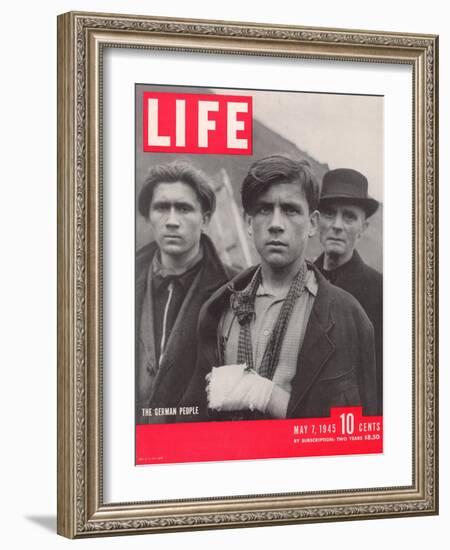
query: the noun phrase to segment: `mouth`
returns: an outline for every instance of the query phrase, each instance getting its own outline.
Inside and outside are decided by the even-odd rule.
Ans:
[[[345,240],[343,239],[331,237],[330,236],[327,240],[330,242],[335,243],[345,243]]]
[[[165,235],[163,238],[165,241],[175,243],[175,242],[179,242],[182,240],[180,236],[178,235]]]
[[[287,247],[287,244],[281,241],[277,240],[271,240],[266,243],[266,246],[275,247]]]

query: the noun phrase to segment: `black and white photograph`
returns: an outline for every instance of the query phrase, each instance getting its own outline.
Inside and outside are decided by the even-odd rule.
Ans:
[[[152,428],[139,425],[185,423],[188,432],[190,423],[244,420],[327,419],[328,442],[338,445],[342,425],[329,417],[344,417],[348,408],[361,407],[360,417],[370,417],[378,447],[375,451],[363,445],[353,452],[382,451],[383,377],[383,111],[383,96],[259,90],[194,88],[140,84],[136,86],[136,149],[135,384],[137,454],[143,440],[153,441]],[[324,423],[319,421],[303,428],[316,436]],[[318,440],[324,454],[335,453]]]

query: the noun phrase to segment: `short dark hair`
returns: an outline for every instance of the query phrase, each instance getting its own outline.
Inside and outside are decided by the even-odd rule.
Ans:
[[[155,188],[159,183],[173,183],[180,181],[191,187],[196,194],[201,206],[203,213],[208,213],[213,214],[216,206],[216,199],[215,194],[208,181],[206,174],[188,162],[178,160],[169,163],[156,165],[151,167],[148,173],[143,186],[139,194],[138,203],[138,208],[141,215],[148,218],[151,204]]]
[[[298,183],[301,187],[305,195],[309,208],[310,212],[316,210],[318,206],[320,190],[318,182],[311,169],[310,163],[306,160],[298,161],[293,159],[286,155],[272,155],[261,159],[252,164],[247,175],[242,183],[241,192],[242,203],[244,210],[247,214],[251,214],[256,202],[257,198],[266,192],[272,185],[282,183]]]

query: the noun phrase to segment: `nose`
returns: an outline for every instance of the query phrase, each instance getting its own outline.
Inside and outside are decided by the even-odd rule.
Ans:
[[[337,212],[334,217],[332,225],[333,228],[337,230],[342,230],[343,228],[343,221],[342,214],[339,212]]]
[[[179,221],[175,208],[171,207],[166,220],[165,225],[169,227],[178,227],[179,225]]]
[[[269,232],[273,233],[277,233],[285,231],[284,230],[284,225],[283,218],[281,210],[278,206],[275,206],[272,217],[270,221],[269,230]]]

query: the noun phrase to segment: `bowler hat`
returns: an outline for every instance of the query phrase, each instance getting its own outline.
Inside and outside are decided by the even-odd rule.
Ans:
[[[378,201],[368,196],[368,181],[366,177],[356,170],[344,168],[328,171],[324,176],[322,183],[322,187],[319,204],[319,208],[327,202],[335,201],[346,202],[357,205],[364,209],[367,218],[376,212],[379,205]]]

